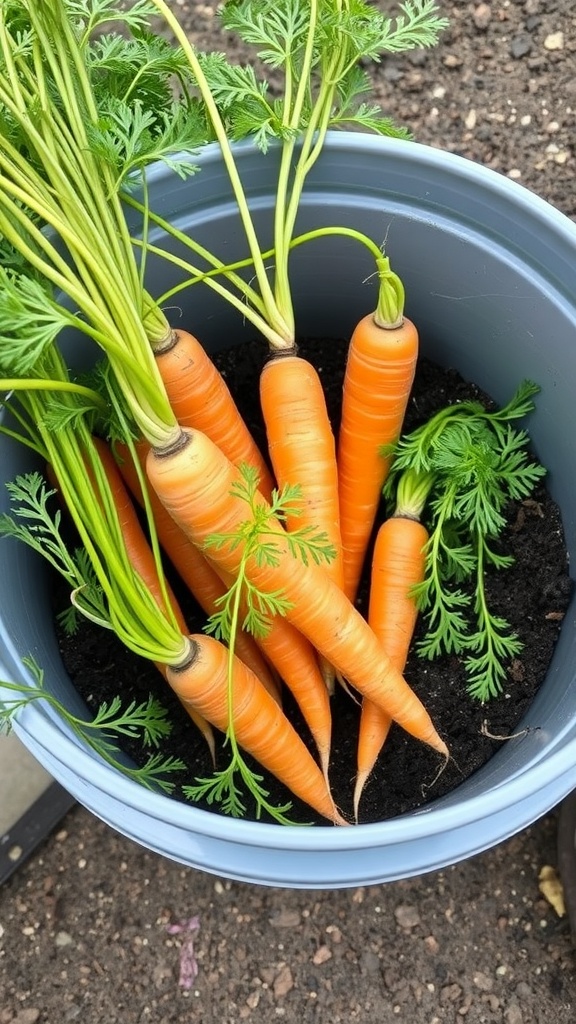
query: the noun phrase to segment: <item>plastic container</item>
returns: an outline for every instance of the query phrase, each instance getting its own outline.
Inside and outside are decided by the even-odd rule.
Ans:
[[[574,440],[576,361],[576,225],[520,186],[464,159],[415,144],[341,133],[332,136],[311,177],[302,206],[299,231],[322,225],[350,225],[385,243],[408,290],[407,313],[421,325],[424,352],[444,365],[454,366],[500,401],[506,400],[523,377],[532,378],[543,387],[529,428],[538,457],[549,468],[549,488],[561,508],[568,547],[573,557],[576,543],[576,451]],[[50,710],[36,703],[19,715],[16,731],[29,750],[78,800],[120,832],[167,857],[226,877],[264,884],[303,888],[334,888],[390,881],[440,868],[484,850],[522,829],[564,798],[576,783],[576,632],[573,606],[569,607],[548,676],[522,724],[539,727],[507,744],[480,770],[451,793],[419,811],[381,823],[345,828],[296,829],[227,819],[149,792],[119,775],[81,746]],[[82,712],[80,701],[61,665],[47,602],[43,567],[26,548],[6,540],[0,545],[0,679],[23,679],[21,657],[31,652],[44,669],[48,685],[68,706]],[[332,238],[296,249],[291,260],[299,332],[325,335],[348,333],[357,317],[374,307],[373,265],[357,242]],[[150,181],[152,206],[227,259],[245,256],[246,249],[218,149],[210,147],[200,157],[201,172],[187,183],[156,167]],[[235,312],[201,285],[176,300],[183,308],[181,324],[195,330],[211,348],[253,336]],[[238,148],[238,163],[265,246],[269,244],[275,159],[245,146]],[[0,440],[1,479],[9,480],[26,468],[28,456],[4,437]],[[166,263],[150,262],[150,289],[159,294],[173,278]]]

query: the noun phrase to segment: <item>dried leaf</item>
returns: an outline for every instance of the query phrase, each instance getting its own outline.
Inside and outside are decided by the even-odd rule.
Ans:
[[[539,876],[539,888],[541,893],[548,902],[553,908],[559,917],[565,916],[566,912],[563,887],[560,879],[555,869],[549,865],[544,865],[540,871]]]
[[[179,987],[186,990],[191,989],[199,970],[194,947],[194,937],[200,927],[200,921],[198,915],[166,926],[167,933],[171,935],[184,935],[180,950],[180,962]]]

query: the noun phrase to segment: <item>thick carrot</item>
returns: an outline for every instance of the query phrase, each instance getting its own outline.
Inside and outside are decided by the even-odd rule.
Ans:
[[[168,513],[154,492],[150,491],[148,495],[158,538],[163,549],[183,581],[207,616],[214,614],[218,608],[218,602],[227,589],[216,569],[207,557],[190,541]],[[244,632],[240,632],[237,637],[235,652],[256,674],[276,700],[280,701],[280,690],[267,662],[262,656],[254,639]],[[115,448],[118,467],[124,481],[137,501],[143,505],[143,498],[139,477],[128,447],[118,444]],[[144,466],[149,446],[144,440],[136,444],[137,455]]]
[[[400,433],[414,377],[418,352],[418,333],[413,323],[404,317],[399,325],[391,327],[379,326],[371,313],[357,324],[350,342],[343,391],[342,414],[338,445],[338,461],[341,527],[344,565],[344,591],[351,600],[355,598],[390,459],[380,455],[380,446],[396,442]]]
[[[287,485],[300,487],[300,498],[297,503],[299,514],[287,516],[286,529],[310,528],[324,533],[334,552],[334,558],[323,567],[339,587],[344,585],[335,440],[328,414],[321,380],[313,364],[295,354],[280,353],[273,354],[260,374],[260,400],[267,434],[268,450],[279,489]],[[325,660],[320,659],[321,671],[329,692],[334,689],[334,670]]]
[[[182,702],[189,702],[196,708],[216,727],[225,732],[229,727],[231,714],[235,736],[239,745],[282,782],[297,796],[322,815],[336,824],[346,824],[336,809],[323,774],[304,744],[279,707],[252,672],[235,658],[231,702],[228,693],[228,651],[212,637],[197,635],[191,637],[192,654],[188,663],[180,669],[168,668],[168,681]]]
[[[424,707],[386,655],[370,627],[320,565],[306,564],[293,554],[280,523],[271,516],[268,527],[276,534],[276,558],[273,564],[252,554],[245,559],[246,574],[251,584],[267,594],[281,593],[292,604],[285,615],[361,694],[374,700],[406,730],[447,757],[448,751]],[[195,543],[202,547],[213,534],[233,534],[238,540],[213,549],[213,557],[228,571],[236,575],[244,558],[245,545],[243,532],[250,517],[249,504],[233,491],[242,481],[241,474],[206,436],[196,431],[183,431],[179,442],[168,451],[158,452],[151,448],[147,461],[147,477],[167,509]],[[266,509],[265,498],[256,498]]]
[[[243,463],[253,466],[258,470],[261,490],[269,500],[274,484],[271,474],[240,413],[226,383],[199,341],[190,333],[175,329],[168,341],[154,348],[157,364],[165,386],[168,397],[181,426],[200,430],[208,435],[225,453],[230,460],[237,466]]]
[[[327,776],[332,728],[330,705],[314,647],[283,618],[277,615],[273,618],[269,632],[257,639],[241,631],[236,634],[235,652],[276,699],[280,702],[280,691],[269,665],[273,667],[292,693],[317,745],[323,771]],[[213,564],[183,532],[152,490],[150,498],[159,540],[169,558],[208,616],[217,610],[219,599],[231,585],[231,575]],[[141,498],[138,477],[129,453],[122,449],[121,471],[135,495]],[[140,442],[137,446],[139,455],[145,459],[150,445]]]
[[[235,654],[253,671],[276,700],[280,701],[279,689],[268,666],[268,661],[293,694],[317,746],[323,771],[327,777],[330,749],[332,724],[330,708],[324,683],[313,646],[282,617],[277,616],[272,619],[269,630],[264,637],[255,638],[239,630],[235,640]],[[163,548],[207,615],[211,615],[217,610],[219,598],[226,592],[232,581],[231,576],[212,562],[185,534],[164,507],[152,490],[149,496],[159,539]],[[125,447],[117,446],[120,459],[120,471],[138,500],[142,499],[139,479],[129,452]],[[139,456],[145,461],[149,447],[145,441],[136,445]]]
[[[276,700],[280,699],[278,688],[266,662],[259,652],[258,647],[293,694],[317,746],[323,771],[327,776],[330,751],[332,725],[330,708],[325,686],[312,645],[282,617],[274,617],[267,635],[256,639],[241,631],[236,634],[235,653],[254,672]],[[165,509],[152,490],[149,495],[158,536],[163,548],[207,615],[212,615],[218,608],[218,600],[230,586],[231,577],[212,563],[188,538]],[[128,450],[117,445],[120,461],[120,470],[133,493],[141,500],[141,491],[138,476]],[[137,445],[138,454],[144,461],[149,447],[144,441]]]
[[[335,440],[327,411],[323,387],[317,371],[309,361],[296,355],[275,354],[265,365],[260,376],[260,400],[266,428],[269,454],[279,488],[297,485],[301,488],[301,496],[297,503],[299,514],[286,517],[287,530],[312,527],[326,534],[328,543],[334,548],[335,556],[324,568],[340,587],[343,583],[343,575]]]
[[[424,579],[426,559],[425,546],[429,536],[425,526],[416,519],[398,515],[386,519],[379,529],[373,551],[368,621],[394,666],[403,673],[418,615],[417,603],[411,593],[413,587]],[[388,734],[392,721],[391,717],[372,701],[364,698],[361,711],[357,752],[357,773],[354,792],[354,812],[357,820],[361,794]]]

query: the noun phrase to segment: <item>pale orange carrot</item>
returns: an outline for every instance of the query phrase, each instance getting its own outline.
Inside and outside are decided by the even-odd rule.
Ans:
[[[286,517],[287,530],[309,527],[325,533],[328,542],[334,550],[334,556],[325,566],[325,570],[339,586],[343,586],[343,578],[335,440],[328,415],[322,384],[317,371],[309,361],[296,355],[277,353],[266,362],[260,377],[260,400],[266,428],[269,454],[279,488],[289,485],[299,487],[301,492],[297,505],[298,514]]]
[[[297,504],[298,514],[286,516],[287,530],[309,528],[325,534],[335,556],[323,567],[338,586],[344,585],[335,440],[328,414],[321,380],[313,364],[294,353],[276,352],[266,363],[260,376],[260,400],[266,429],[269,454],[279,489],[285,486],[299,486],[300,494]],[[329,693],[334,690],[334,670],[325,659],[320,659],[321,670]]]
[[[234,535],[238,542],[226,542],[210,553],[228,571],[236,575],[243,561],[249,582],[267,595],[281,592],[290,605],[286,616],[360,693],[376,702],[406,730],[447,757],[447,747],[436,731],[427,711],[401,675],[393,666],[370,627],[322,567],[311,562],[306,565],[294,554],[279,521],[270,515],[267,527],[275,533],[276,555],[274,564],[253,554],[244,558],[244,529],[250,518],[249,504],[234,490],[242,483],[241,474],[209,439],[198,431],[182,431],[180,438],[172,447],[158,452],[151,448],[146,464],[148,479],[169,512],[197,545],[202,546],[215,534]],[[266,509],[265,499],[260,495],[256,500]]]
[[[386,260],[380,294],[391,288],[396,302],[392,301],[393,313],[385,313],[381,308],[360,320],[353,333],[350,343],[343,390],[342,415],[338,444],[338,461],[341,531],[343,548],[345,592],[351,600],[355,599],[390,460],[381,455],[381,446],[396,443],[400,433],[414,378],[418,354],[418,334],[415,325],[403,315],[403,290],[397,278],[389,270]]]
[[[237,743],[301,799],[323,816],[336,824],[346,824],[334,805],[325,777],[308,750],[280,708],[251,671],[235,658],[230,700],[228,682],[228,650],[212,637],[197,635],[191,637],[192,650],[189,661],[180,668],[169,668],[167,673],[169,682],[181,701],[188,702],[202,713],[214,726],[223,731],[227,731],[232,721]]]

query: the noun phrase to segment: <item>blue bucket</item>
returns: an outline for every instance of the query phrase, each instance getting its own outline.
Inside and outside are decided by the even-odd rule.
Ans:
[[[576,374],[576,225],[519,185],[462,158],[416,144],[345,133],[332,134],[306,186],[297,231],[328,225],[347,225],[383,241],[406,285],[408,315],[425,328],[423,353],[441,364],[454,367],[499,401],[506,401],[523,377],[537,381],[543,388],[529,426],[535,452],[549,471],[548,486],[561,511],[570,557],[576,546],[576,450],[573,440]],[[291,828],[225,818],[146,790],[113,770],[79,742],[51,709],[38,703],[26,707],[16,720],[16,732],[28,749],[80,802],[115,829],[161,855],[217,875],[260,884],[301,888],[337,888],[387,882],[439,869],[487,849],[525,827],[562,800],[576,785],[576,626],[573,604],[568,611],[547,677],[519,728],[532,727],[523,737],[508,741],[484,767],[447,795],[414,812],[384,822],[347,828]],[[21,658],[31,653],[44,670],[47,687],[74,713],[87,713],[60,662],[43,565],[23,546],[6,539],[0,546],[0,679],[26,680]],[[372,263],[356,242],[331,238],[298,248],[290,259],[298,329],[303,335],[342,336],[376,302]],[[151,207],[228,261],[246,256],[246,245],[218,147],[210,146],[199,156],[200,174],[184,182],[161,166],[150,173]],[[198,287],[176,299],[183,311],[179,323],[198,332],[210,350],[251,337],[254,332],[208,288]],[[236,148],[238,165],[264,247],[270,244],[276,157],[243,145]],[[23,449],[6,438],[0,439],[1,480],[11,480],[31,466]],[[172,284],[170,265],[150,259],[149,289],[158,295]]]

